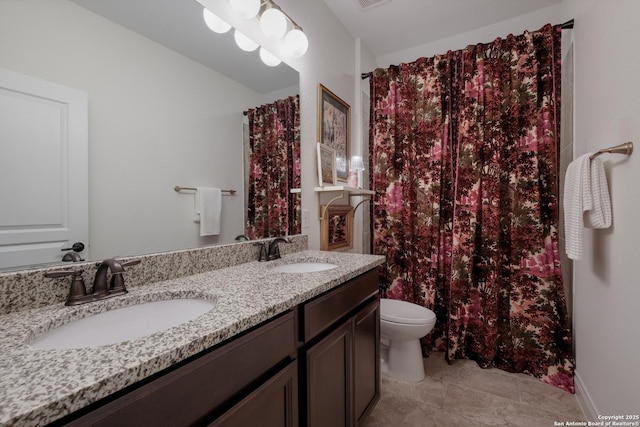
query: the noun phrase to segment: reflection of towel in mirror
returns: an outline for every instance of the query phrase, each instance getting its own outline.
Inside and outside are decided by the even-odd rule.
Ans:
[[[588,157],[593,153],[586,153],[569,164],[566,172],[564,188],[564,201],[565,239],[566,253],[570,259],[578,260],[582,259],[582,229],[585,225],[591,228],[608,228],[611,224],[611,209],[605,171],[601,160],[595,157],[592,162]]]
[[[221,211],[222,197],[220,188],[196,187],[194,222],[200,223],[200,236],[216,235],[220,234]]]

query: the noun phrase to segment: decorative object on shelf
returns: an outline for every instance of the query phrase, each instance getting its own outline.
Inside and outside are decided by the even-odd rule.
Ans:
[[[319,184],[321,187],[325,184],[336,185],[336,150],[319,142],[317,144],[317,160]]]
[[[350,153],[350,106],[321,84],[319,84],[318,95],[318,140],[323,144],[335,149],[337,167],[336,172],[337,180],[346,182],[348,176],[347,163]]]
[[[353,213],[353,208],[348,205],[330,205],[320,207],[326,211],[326,215],[321,220],[321,244],[320,249],[325,250],[348,249],[352,247]]]
[[[331,205],[336,201],[345,197],[348,197],[350,201],[353,196],[371,196],[375,195],[375,192],[371,190],[353,188],[342,185],[336,185],[334,186],[325,186],[315,187],[314,190],[319,193],[339,193],[326,203],[320,210],[320,214],[319,218],[321,222],[326,216],[327,207]],[[362,200],[351,209],[355,212],[360,205],[371,200],[371,198],[367,197]]]
[[[365,170],[363,161],[361,156],[352,156],[350,162],[349,175],[347,180],[347,184],[349,187],[358,188],[359,184],[359,173]]]
[[[294,57],[302,57],[308,49],[308,39],[301,27],[272,0],[230,0],[231,10],[242,18],[249,20],[258,17],[258,21],[261,32],[270,39],[281,40],[285,52]],[[217,33],[226,33],[232,26],[205,7],[203,11],[203,17],[208,28]],[[255,50],[259,44],[236,29],[234,37],[238,46],[242,49],[250,52]],[[265,64],[272,67],[279,65],[281,60],[268,50],[260,46],[260,57]]]

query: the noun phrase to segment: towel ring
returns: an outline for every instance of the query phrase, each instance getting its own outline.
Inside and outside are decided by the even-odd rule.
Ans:
[[[592,160],[601,154],[607,153],[618,154],[624,154],[628,156],[632,154],[633,150],[633,142],[627,142],[622,144],[604,149],[602,149],[595,153],[590,156],[589,159]]]

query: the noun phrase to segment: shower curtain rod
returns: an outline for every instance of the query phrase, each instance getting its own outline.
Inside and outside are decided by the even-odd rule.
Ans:
[[[566,29],[573,29],[574,27],[574,19],[571,19],[560,25],[563,30]],[[371,76],[371,72],[367,73],[362,73],[361,75],[361,79],[363,80],[368,78]]]

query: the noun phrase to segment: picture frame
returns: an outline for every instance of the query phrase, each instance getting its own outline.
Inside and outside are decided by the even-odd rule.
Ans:
[[[338,181],[347,181],[348,173],[348,161],[350,158],[350,106],[327,88],[321,84],[318,85],[318,142],[335,149],[336,155],[336,177]]]
[[[324,216],[321,220],[321,240],[320,249],[329,251],[338,250],[346,250],[352,248],[353,218],[353,210],[352,206],[346,205],[323,205],[320,210],[325,212]]]
[[[323,187],[325,184],[334,185],[336,184],[336,150],[318,142],[317,145],[317,162],[318,172],[319,186]]]

